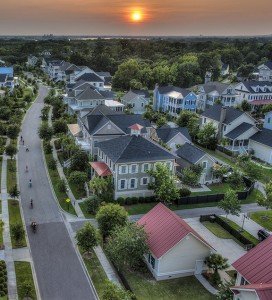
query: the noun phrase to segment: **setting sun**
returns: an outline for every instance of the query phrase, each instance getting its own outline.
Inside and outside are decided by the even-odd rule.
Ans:
[[[131,20],[135,22],[139,22],[143,19],[143,15],[142,12],[138,11],[133,11],[131,14]]]

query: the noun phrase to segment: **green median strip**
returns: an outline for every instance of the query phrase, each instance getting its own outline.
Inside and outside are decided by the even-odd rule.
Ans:
[[[18,248],[25,247],[27,246],[25,236],[25,234],[23,234],[22,238],[17,240],[16,239],[13,234],[13,227],[19,224],[22,228],[23,226],[23,224],[20,212],[19,202],[16,200],[8,200],[9,218],[10,227],[11,231],[11,236],[12,248]],[[18,229],[15,231],[18,232]]]
[[[55,169],[49,168],[49,162],[53,160],[53,156],[50,152],[50,154],[45,154],[45,158],[48,168],[49,175],[51,179],[52,184],[57,198],[59,203],[63,210],[71,214],[76,215],[74,208],[71,203],[67,203],[66,201],[68,197],[67,193],[60,188],[61,182],[61,180],[59,176],[58,171],[55,167]]]
[[[16,173],[16,160],[14,159],[8,159],[7,162],[7,189],[8,191],[17,184]]]
[[[37,299],[35,289],[32,273],[31,266],[29,262],[17,262],[16,260],[15,264],[15,268],[17,285],[18,296],[19,300],[30,299],[34,300]]]

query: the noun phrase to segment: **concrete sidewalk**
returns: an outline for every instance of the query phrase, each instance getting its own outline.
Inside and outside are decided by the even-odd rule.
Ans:
[[[1,182],[1,189],[2,211],[2,219],[4,223],[3,236],[3,242],[5,247],[4,252],[4,257],[6,264],[7,269],[8,285],[8,296],[9,300],[14,300],[18,299],[17,289],[16,276],[13,256],[11,239],[10,234],[9,217],[8,204],[7,181],[7,156],[3,155],[2,165]],[[6,145],[7,145],[11,142],[8,138]]]

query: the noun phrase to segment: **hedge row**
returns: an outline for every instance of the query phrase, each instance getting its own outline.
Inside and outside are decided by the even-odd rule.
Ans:
[[[131,205],[141,203],[147,203],[158,202],[158,201],[155,196],[151,196],[149,197],[128,197],[126,198],[120,197],[116,200],[118,204],[123,205]]]
[[[3,297],[7,295],[8,294],[7,283],[7,276],[6,265],[5,261],[1,260],[0,263],[0,297]]]

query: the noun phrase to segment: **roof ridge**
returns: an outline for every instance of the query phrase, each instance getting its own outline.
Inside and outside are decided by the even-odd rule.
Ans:
[[[127,148],[131,141],[133,137],[134,136],[126,135],[123,137],[128,137],[128,139],[127,143],[123,149],[123,150],[118,157],[115,162],[115,163],[118,162],[118,161],[124,152]]]

